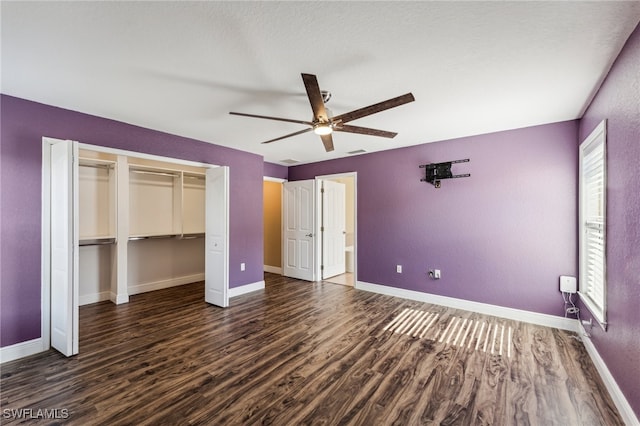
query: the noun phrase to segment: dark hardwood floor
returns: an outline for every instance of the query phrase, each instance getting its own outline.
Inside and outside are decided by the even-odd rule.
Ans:
[[[181,424],[226,425],[249,424],[411,425],[422,424],[461,425],[614,425],[624,424],[582,344],[573,333],[355,290],[350,287],[327,283],[310,283],[266,273],[266,289],[232,299],[231,308],[221,309],[205,304],[202,282],[133,296],[130,303],[118,306],[104,302],[80,308],[80,354],[68,359],[52,351],[1,365],[1,424],[24,423],[90,425],[142,425]],[[58,420],[11,419],[12,410],[21,409],[34,418],[43,413],[36,410],[58,410]]]

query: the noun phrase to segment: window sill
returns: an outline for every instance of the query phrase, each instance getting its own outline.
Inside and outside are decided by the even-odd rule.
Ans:
[[[606,332],[608,324],[606,321],[606,312],[596,307],[596,305],[592,302],[590,297],[586,294],[582,292],[578,292],[580,299],[592,315],[594,320],[599,324],[602,329]]]

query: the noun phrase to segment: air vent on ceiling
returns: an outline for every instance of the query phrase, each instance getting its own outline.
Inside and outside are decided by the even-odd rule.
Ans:
[[[348,154],[352,155],[366,153],[367,151],[363,149],[358,149],[360,150],[356,150],[348,152]]]
[[[299,161],[294,159],[285,159],[280,161],[281,163],[290,164],[294,164],[299,163]]]

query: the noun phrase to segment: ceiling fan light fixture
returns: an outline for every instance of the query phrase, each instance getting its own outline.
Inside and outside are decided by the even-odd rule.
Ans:
[[[314,124],[313,130],[315,134],[320,135],[327,135],[332,134],[333,130],[332,126],[328,123],[319,123],[315,125]]]

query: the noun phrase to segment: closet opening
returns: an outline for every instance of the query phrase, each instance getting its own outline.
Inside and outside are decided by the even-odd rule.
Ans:
[[[204,281],[204,301],[220,307],[228,307],[229,169],[225,167],[106,148],[43,137],[42,222],[42,332],[44,351],[52,347],[69,357],[79,352],[79,306],[106,301],[120,304],[129,302],[129,296],[166,288]]]
[[[268,177],[263,177],[263,229],[264,237],[263,258],[264,262],[263,271],[282,275],[282,263],[283,259],[282,254],[282,204],[283,184],[287,180]]]
[[[201,281],[205,279],[205,168],[103,153],[81,148],[78,161],[79,253],[79,306],[109,300],[119,304],[127,301],[129,296],[154,290]],[[117,285],[118,269],[126,268],[126,287]],[[127,244],[126,255],[122,253],[118,259],[118,244]],[[127,188],[122,184],[116,189],[116,180],[128,180]]]

